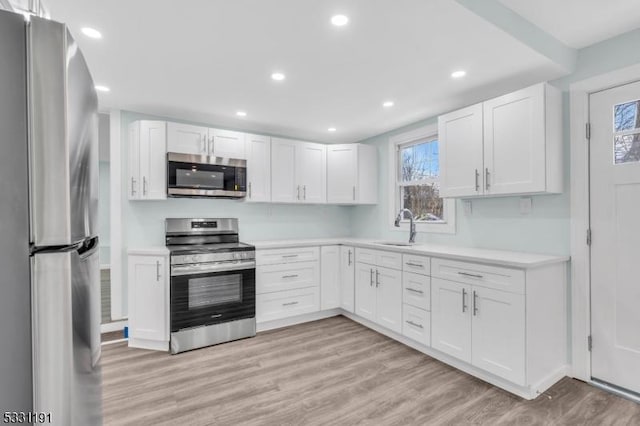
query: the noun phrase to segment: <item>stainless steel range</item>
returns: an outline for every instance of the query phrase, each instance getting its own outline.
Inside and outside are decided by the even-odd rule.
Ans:
[[[171,274],[170,285],[170,326],[171,330],[170,351],[174,354],[193,349],[256,335],[255,309],[255,247],[238,241],[238,220],[229,218],[199,219],[184,219],[170,218],[165,221],[166,246],[170,251]]]

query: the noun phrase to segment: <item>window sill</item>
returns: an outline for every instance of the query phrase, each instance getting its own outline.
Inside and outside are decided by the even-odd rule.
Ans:
[[[456,232],[455,223],[448,222],[442,223],[432,223],[416,222],[416,232],[419,233],[451,234],[455,234]],[[404,221],[400,223],[400,227],[396,227],[392,224],[390,229],[391,231],[409,233],[409,221]]]

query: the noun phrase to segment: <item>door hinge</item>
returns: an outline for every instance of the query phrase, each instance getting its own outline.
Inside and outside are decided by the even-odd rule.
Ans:
[[[591,134],[591,128],[590,123],[586,123],[585,127],[585,131],[586,139],[589,140],[590,140]]]
[[[592,350],[593,341],[592,343],[592,337],[590,334],[588,337],[588,351],[591,352]]]
[[[590,228],[588,228],[586,234],[586,243],[589,247],[591,245],[592,241],[592,233]]]

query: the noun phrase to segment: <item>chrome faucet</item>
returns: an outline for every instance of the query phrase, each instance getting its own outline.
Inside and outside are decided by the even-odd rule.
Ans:
[[[415,241],[416,231],[416,227],[414,221],[414,216],[412,212],[408,209],[401,209],[397,216],[394,224],[396,227],[400,227],[400,222],[403,218],[405,213],[409,213],[410,217],[409,216],[410,222],[410,230],[409,243],[414,243]]]

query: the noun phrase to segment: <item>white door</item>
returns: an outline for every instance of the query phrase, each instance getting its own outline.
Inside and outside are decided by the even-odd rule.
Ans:
[[[446,114],[438,117],[439,157],[439,165],[441,186],[440,195],[446,197],[475,196],[483,193],[483,111],[482,104],[478,104]]]
[[[376,323],[398,333],[402,333],[402,273],[396,270],[378,267],[376,270],[377,304],[376,311]]]
[[[592,352],[592,378],[640,393],[640,281],[638,277],[638,252],[640,242],[640,82],[636,82],[590,95],[590,119],[592,132],[590,142],[590,197],[591,225],[593,240],[591,248]]]
[[[321,310],[326,310],[340,307],[340,295],[341,291],[340,280],[340,246],[325,246],[321,247]]]
[[[376,317],[376,290],[374,277],[375,273],[375,267],[369,265],[357,263],[356,265],[355,280],[355,313],[360,316],[371,321],[375,321]]]
[[[507,194],[545,191],[546,162],[545,147],[545,84],[540,84],[484,102],[484,194]]]
[[[166,327],[166,313],[167,309],[165,287],[165,258],[161,256],[129,256],[129,280],[131,300],[131,306],[129,313],[131,338],[168,341],[168,333]]]
[[[467,362],[471,362],[471,313],[470,306],[471,291],[468,285],[436,278],[432,278],[431,288],[432,316],[431,326],[432,330],[431,340],[433,348]]]
[[[300,195],[300,187],[296,183],[296,145],[299,144],[292,140],[272,138],[271,151],[271,177],[272,201],[290,203],[298,202]]]
[[[340,246],[340,279],[341,293],[340,298],[341,308],[349,312],[353,313],[355,309],[355,251],[353,247],[347,246]]]
[[[247,173],[247,194],[246,201],[251,202],[267,202],[271,201],[271,138],[260,135],[246,135]]]
[[[472,327],[472,364],[482,369],[520,385],[525,385],[525,314],[524,295],[512,293],[479,287],[473,287],[471,297]]]
[[[327,147],[327,199],[328,203],[341,204],[351,204],[356,202],[356,190],[358,171],[358,144],[345,144],[343,145],[331,145]],[[376,178],[376,176],[369,176],[370,180]]]
[[[300,186],[300,201],[304,203],[312,203],[314,204],[327,202],[326,193],[326,173],[327,169],[326,164],[327,153],[325,145],[313,143],[300,143],[296,152],[296,170],[297,182]]]
[[[209,134],[208,138],[209,144],[209,154],[216,157],[236,159],[246,159],[245,140],[245,134],[240,132],[215,129],[209,129]]]
[[[140,161],[142,184],[142,199],[157,200],[166,199],[166,122],[160,121],[145,121],[140,121]]]
[[[187,154],[208,155],[208,128],[204,127],[169,122],[167,125],[167,150],[171,152]]]
[[[130,124],[129,129],[128,152],[128,176],[127,187],[128,199],[132,200],[141,199],[140,180],[140,121]]]

